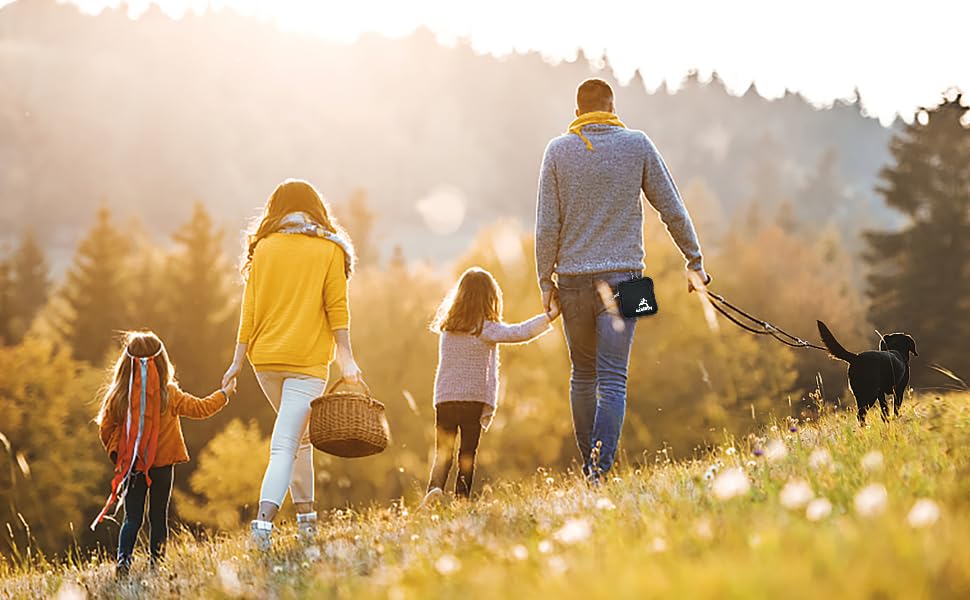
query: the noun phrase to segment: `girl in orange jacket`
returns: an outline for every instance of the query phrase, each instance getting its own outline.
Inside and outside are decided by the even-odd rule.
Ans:
[[[97,419],[102,443],[115,465],[111,494],[107,503],[92,525],[92,530],[105,517],[113,504],[125,505],[125,518],[120,531],[117,559],[117,575],[122,578],[128,574],[135,542],[144,517],[146,495],[149,499],[150,549],[153,564],[163,556],[168,533],[167,518],[175,464],[187,462],[189,458],[180,425],[180,416],[203,420],[220,411],[227,403],[235,388],[235,381],[201,399],[181,390],[174,379],[174,368],[160,339],[153,332],[128,332],[125,336],[125,347],[114,368],[112,379],[102,397]]]

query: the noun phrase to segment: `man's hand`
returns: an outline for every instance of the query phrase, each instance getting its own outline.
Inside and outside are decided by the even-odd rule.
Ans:
[[[701,292],[706,292],[706,286],[712,281],[712,277],[702,269],[697,271],[693,270],[687,271],[688,286],[687,289],[689,293],[696,291]]]
[[[556,316],[558,316],[558,289],[554,287],[542,292],[542,302],[545,313],[550,316],[551,321],[554,318],[551,313],[555,304],[557,311]]]

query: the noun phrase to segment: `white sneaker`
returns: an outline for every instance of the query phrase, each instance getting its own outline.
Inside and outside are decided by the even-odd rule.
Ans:
[[[312,543],[316,540],[317,532],[317,522],[318,524],[317,512],[312,512],[308,513],[297,513],[296,518],[298,537],[301,543],[305,545]]]
[[[268,521],[254,520],[251,523],[251,532],[250,541],[253,547],[258,550],[264,552],[269,551],[272,545],[272,541],[273,523]]]
[[[443,496],[443,492],[441,488],[435,487],[428,491],[426,495],[416,509],[416,512],[420,512],[428,509],[440,502],[440,501]]]

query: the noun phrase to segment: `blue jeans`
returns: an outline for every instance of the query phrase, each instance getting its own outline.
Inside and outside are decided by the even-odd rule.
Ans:
[[[582,275],[562,275],[558,276],[559,296],[565,333],[571,361],[570,400],[576,440],[583,459],[583,472],[588,476],[608,471],[613,464],[625,415],[628,368],[636,321],[608,313],[596,285],[597,280],[608,284],[613,296],[617,284],[641,273],[624,271]],[[599,441],[598,460],[594,465],[591,454]]]

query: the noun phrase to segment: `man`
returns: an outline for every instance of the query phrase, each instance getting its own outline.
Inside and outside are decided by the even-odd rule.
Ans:
[[[570,399],[576,439],[584,462],[583,473],[594,480],[612,467],[626,410],[627,371],[636,321],[608,310],[599,286],[608,285],[607,299],[614,294],[618,283],[643,275],[644,263],[642,190],[687,261],[688,291],[702,288],[711,280],[704,270],[701,250],[691,219],[659,152],[644,132],[627,129],[615,114],[613,90],[607,82],[596,78],[585,80],[577,89],[577,117],[566,133],[549,142],[541,166],[536,217],[536,262],[543,303],[548,313],[553,302],[560,304],[571,362]]]

